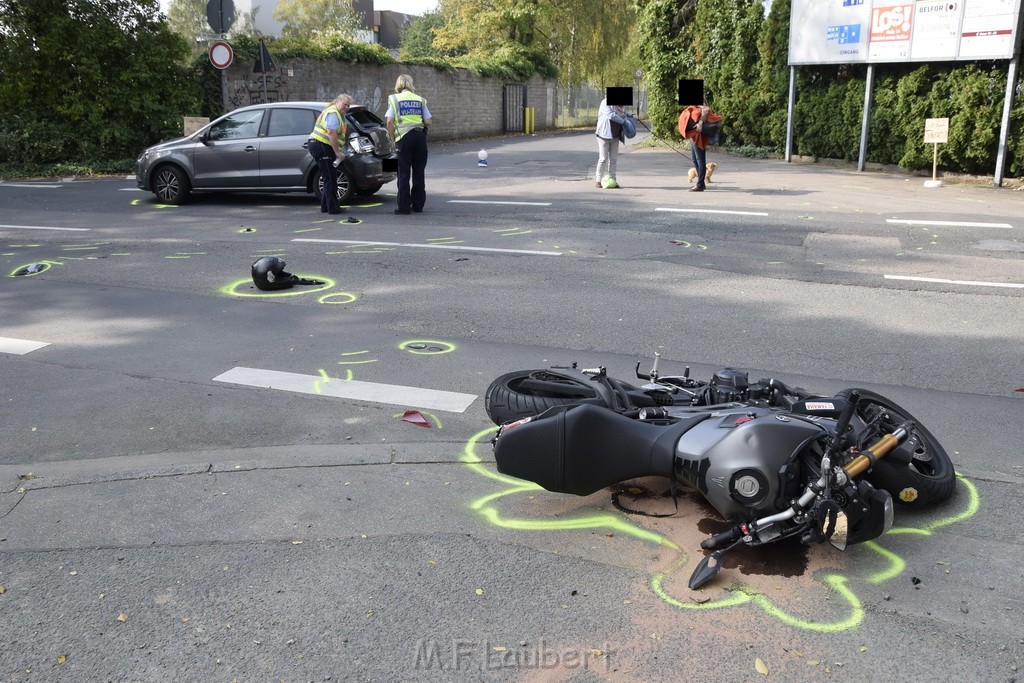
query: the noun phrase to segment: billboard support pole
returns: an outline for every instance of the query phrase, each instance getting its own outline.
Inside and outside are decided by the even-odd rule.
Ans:
[[[1016,52],[1009,62],[1006,88],[1001,122],[994,180],[994,186],[998,188],[1002,186],[1006,155],[1010,118],[1016,87],[1018,59]]]
[[[791,65],[788,97],[787,114],[786,142],[785,147],[785,160],[787,163],[791,161],[793,149],[794,119],[796,88],[796,67]]]
[[[870,123],[870,119],[873,101],[874,64],[868,64],[867,68],[862,126],[858,164],[858,171],[863,172],[865,169]]]

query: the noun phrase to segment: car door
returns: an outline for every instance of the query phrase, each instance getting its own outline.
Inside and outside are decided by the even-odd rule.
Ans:
[[[265,111],[260,109],[235,112],[215,122],[196,145],[192,154],[196,189],[255,187],[259,186],[260,150],[261,142],[259,131]]]
[[[312,159],[308,153],[306,144],[319,112],[311,108],[297,107],[275,107],[268,111],[269,119],[266,136],[261,139],[260,154],[260,185],[266,188],[295,188],[304,187],[306,173],[313,163]]]

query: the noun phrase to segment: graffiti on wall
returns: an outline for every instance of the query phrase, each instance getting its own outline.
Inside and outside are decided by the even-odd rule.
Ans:
[[[271,102],[290,101],[291,97],[287,86],[287,77],[278,73],[266,74],[266,88],[264,94],[264,76],[255,74],[246,80],[233,82],[232,88],[227,97],[228,110],[240,107]]]

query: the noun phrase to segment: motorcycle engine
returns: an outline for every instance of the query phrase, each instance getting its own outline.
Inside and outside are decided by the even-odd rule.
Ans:
[[[731,368],[726,368],[716,372],[712,378],[709,385],[713,403],[717,404],[744,401],[749,384],[748,372]]]

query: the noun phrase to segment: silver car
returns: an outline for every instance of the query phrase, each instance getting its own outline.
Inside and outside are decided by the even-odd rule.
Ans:
[[[160,202],[179,205],[192,191],[305,192],[318,194],[322,183],[318,166],[306,149],[316,117],[329,104],[314,102],[277,102],[239,108],[213,121],[191,135],[151,146],[141,153],[135,163],[138,188],[154,193]],[[396,178],[396,153],[383,121],[371,111],[361,106],[351,106],[346,113],[348,156],[338,170],[337,194],[340,203],[347,203],[354,195],[369,196]]]

